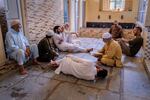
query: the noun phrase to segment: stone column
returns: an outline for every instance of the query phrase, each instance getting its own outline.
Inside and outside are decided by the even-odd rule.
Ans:
[[[79,0],[79,27],[80,29],[83,25],[82,26],[83,18],[83,0]]]
[[[75,31],[75,0],[70,0],[69,4],[70,14],[70,23],[71,31]]]

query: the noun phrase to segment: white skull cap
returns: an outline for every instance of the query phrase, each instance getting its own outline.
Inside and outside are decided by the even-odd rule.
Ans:
[[[102,37],[103,39],[107,39],[112,38],[112,35],[108,32],[104,33],[103,33]]]
[[[46,35],[49,36],[53,36],[54,34],[55,33],[51,30],[49,30]]]
[[[13,26],[20,23],[19,19],[16,19],[11,21],[11,26]]]

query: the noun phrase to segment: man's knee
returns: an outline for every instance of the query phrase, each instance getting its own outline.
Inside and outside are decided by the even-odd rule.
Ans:
[[[105,64],[109,66],[114,66],[114,62],[115,63],[113,59],[105,58],[101,58],[101,63]]]
[[[15,60],[17,61],[18,65],[23,65],[25,58],[25,51],[21,50],[23,49],[18,49],[16,52],[16,56]]]
[[[24,52],[25,53],[22,49],[18,49],[17,52],[17,56],[24,56]]]
[[[32,44],[30,47],[30,49],[32,53],[37,52],[38,52],[38,48],[36,44]]]
[[[39,55],[39,53],[38,48],[36,44],[32,44],[30,47],[30,48],[33,58],[37,58]]]
[[[36,44],[32,44],[31,47],[31,49],[37,49],[38,48]]]

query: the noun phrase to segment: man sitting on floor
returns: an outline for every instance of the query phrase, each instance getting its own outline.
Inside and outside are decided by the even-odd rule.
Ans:
[[[123,32],[122,27],[118,24],[119,23],[115,20],[113,24],[110,29],[110,31],[109,31],[112,36],[113,40],[114,39],[122,38],[123,34]]]
[[[79,45],[71,43],[68,43],[63,36],[64,36],[62,33],[62,27],[60,26],[55,26],[53,30],[55,33],[53,37],[54,41],[55,44],[60,51],[73,52],[78,52],[87,53],[93,50],[93,48],[86,49],[79,46]]]
[[[133,31],[133,32],[135,36],[135,38],[131,40],[128,40],[123,38],[119,40],[118,40],[121,46],[122,50],[122,51],[125,55],[130,56],[132,57],[136,55],[142,46],[143,44],[143,38],[141,36],[142,28],[140,27],[135,27]]]
[[[122,51],[120,45],[116,41],[112,39],[112,35],[109,33],[104,33],[102,36],[103,40],[105,43],[104,47],[99,51],[97,51],[99,52],[92,55],[96,57],[97,57],[99,61],[103,64],[110,66],[122,67],[122,63],[121,61],[122,55]]]
[[[49,30],[46,35],[46,37],[45,37],[41,40],[40,41],[38,44],[39,55],[38,60],[38,61],[45,62],[50,62],[50,60],[53,60],[57,58],[58,56],[58,49],[55,45],[53,40],[53,36],[54,34],[52,30]]]
[[[52,66],[50,67],[57,67],[57,69],[55,71],[56,74],[60,74],[60,72],[64,72],[62,73],[72,75],[74,76],[81,79],[90,80],[94,80],[96,78],[105,78],[107,75],[107,70],[101,68],[97,66],[92,62],[88,60],[76,57],[72,55],[67,55],[67,56],[60,60],[56,61],[51,61],[50,65],[51,64]]]
[[[21,25],[19,21],[20,20],[13,20],[11,23],[11,29],[7,32],[6,37],[6,42],[5,40],[6,46],[6,51],[9,58],[16,60],[20,69],[20,73],[23,75],[28,73],[27,72],[24,68],[23,64],[28,60],[31,58],[33,58],[33,63],[36,64],[37,64],[37,62],[36,58],[39,56],[38,51],[37,45],[33,44],[34,45],[30,45],[28,41],[24,35],[25,34],[20,31],[21,27]]]

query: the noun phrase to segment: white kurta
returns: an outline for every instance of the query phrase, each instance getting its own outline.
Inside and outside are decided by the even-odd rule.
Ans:
[[[76,34],[72,34],[72,32],[65,32],[63,33],[62,33],[64,38],[66,42],[74,44],[80,44],[80,40],[77,38]]]
[[[18,65],[22,65],[28,60],[30,59],[28,58],[37,58],[39,56],[38,49],[37,45],[36,44],[30,45],[27,39],[22,32],[17,32],[13,29],[11,29],[7,32],[5,41],[6,45],[6,50],[8,57],[17,61],[18,63]],[[31,53],[30,57],[26,58],[28,57],[25,57],[25,55],[26,47],[30,47]]]
[[[63,35],[54,34],[56,35],[53,36],[54,42],[58,48],[62,51],[66,51],[70,50],[74,52],[82,52],[86,50],[78,45],[66,42],[65,37],[64,39]],[[60,43],[60,42],[62,39],[63,41]]]
[[[72,55],[68,55],[62,59],[56,62],[60,65],[59,66],[55,71],[56,74],[60,74],[58,73],[63,72],[65,74],[73,75],[74,76],[81,79],[90,80],[94,80],[95,78],[96,73],[97,75],[97,70],[94,63],[88,60],[76,57]]]

